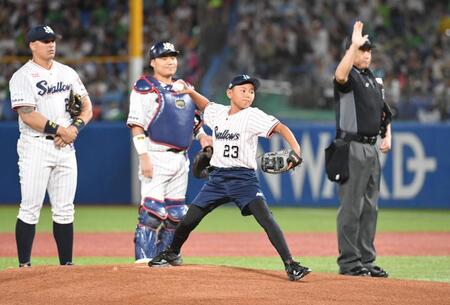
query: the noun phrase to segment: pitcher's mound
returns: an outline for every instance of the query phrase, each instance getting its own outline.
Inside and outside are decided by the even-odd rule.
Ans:
[[[0,304],[122,304],[168,304],[173,305],[224,304],[265,304],[269,305],[282,304],[401,304],[409,305],[420,304],[450,304],[450,284],[431,282],[353,277],[319,273],[312,273],[298,282],[289,282],[284,271],[271,271],[222,266],[202,265],[185,265],[180,267],[150,268],[145,265],[128,264],[130,265],[74,266],[38,266],[30,268],[12,269],[0,271],[0,289],[1,293]]]

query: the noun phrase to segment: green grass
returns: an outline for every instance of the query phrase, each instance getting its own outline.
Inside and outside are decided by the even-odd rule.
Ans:
[[[403,279],[445,282],[450,283],[450,257],[446,256],[419,256],[415,257],[399,256],[392,256],[388,257],[379,257],[377,262],[390,273],[390,278],[397,279]],[[220,265],[258,269],[269,270],[282,270],[283,266],[279,258],[275,257],[184,257],[185,264],[203,264]],[[336,257],[303,257],[301,260],[302,264],[312,268],[314,272],[337,274]],[[74,260],[77,265],[112,265],[132,263],[132,258],[112,257],[79,257]],[[35,257],[33,260],[33,266],[46,265],[58,265],[58,261],[56,257]],[[17,259],[1,257],[0,260],[0,270],[11,268],[17,268]]]
[[[378,232],[450,232],[450,210],[379,209]],[[137,208],[133,206],[76,206],[75,232],[133,232],[137,221]],[[390,256],[378,258],[377,262],[390,272],[392,278],[424,280],[450,282],[450,256],[428,256],[404,257]],[[336,209],[294,208],[272,208],[275,218],[285,232],[336,232]],[[258,232],[263,231],[252,217],[242,217],[239,210],[235,207],[225,207],[219,208],[207,216],[196,230],[203,232]],[[281,270],[282,266],[278,257],[186,257],[184,261],[188,264],[208,264],[234,266],[260,269]],[[303,263],[317,272],[337,273],[336,257],[301,257]],[[14,233],[18,206],[0,206],[0,232]],[[79,265],[132,263],[132,258],[90,257],[75,257],[75,263]],[[52,224],[50,207],[46,204],[41,213],[40,222],[37,227],[37,232],[52,232]],[[58,265],[57,257],[33,257],[33,265]],[[0,270],[17,267],[17,257],[0,257]]]
[[[378,220],[378,232],[416,232],[420,231],[437,232],[450,232],[450,210],[420,210],[398,209],[380,209]],[[137,208],[133,206],[76,206],[75,224],[77,232],[133,232],[137,221]],[[272,208],[275,218],[285,232],[336,232],[336,209],[302,208]],[[204,219],[196,230],[203,232],[253,232],[262,230],[252,217],[242,217],[238,208],[225,206],[217,209]],[[0,232],[14,232],[18,206],[1,206],[0,211]],[[41,212],[40,222],[37,227],[37,232],[51,232],[52,225],[50,208],[46,205]]]

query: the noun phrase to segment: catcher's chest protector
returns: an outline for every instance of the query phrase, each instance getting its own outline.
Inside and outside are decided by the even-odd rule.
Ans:
[[[148,81],[153,85],[157,92],[159,97],[159,104],[158,109],[148,128],[148,133],[151,140],[163,144],[181,149],[186,149],[191,145],[194,125],[194,118],[196,107],[188,94],[175,95],[171,88],[167,89],[160,83],[152,77],[147,77]]]

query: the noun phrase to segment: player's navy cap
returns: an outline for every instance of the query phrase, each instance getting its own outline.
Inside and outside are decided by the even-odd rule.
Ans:
[[[368,38],[365,43],[358,49],[363,50],[371,50],[377,47],[373,44]],[[345,50],[346,50],[351,46],[352,42],[352,41],[351,37],[347,37],[345,43]]]
[[[228,89],[232,89],[235,86],[244,84],[249,83],[253,84],[255,90],[260,86],[260,82],[258,79],[250,77],[249,75],[245,74],[240,74],[242,75],[235,76],[231,81],[228,86]]]
[[[175,47],[172,43],[168,42],[158,42],[150,48],[150,59],[153,59],[158,57],[169,56],[177,56],[179,53],[179,51],[175,49]]]
[[[38,25],[30,29],[26,36],[26,39],[27,43],[37,41],[52,40],[50,39],[56,40],[57,36],[51,27],[47,25]]]

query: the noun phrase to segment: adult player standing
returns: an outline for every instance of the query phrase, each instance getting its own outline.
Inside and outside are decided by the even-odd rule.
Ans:
[[[171,42],[159,42],[150,48],[150,65],[154,72],[153,76],[142,76],[135,84],[130,96],[130,109],[127,123],[131,130],[135,147],[139,157],[139,178],[141,182],[141,200],[139,210],[138,222],[135,233],[135,255],[136,263],[148,262],[171,243],[175,228],[184,216],[187,210],[185,203],[185,195],[187,190],[189,162],[186,152],[190,145],[194,135],[203,147],[211,145],[211,139],[200,127],[201,121],[196,113],[196,106],[188,94],[176,94],[172,88],[177,86],[174,78],[177,68],[177,57],[179,53]]]
[[[30,29],[26,38],[32,53],[32,59],[15,72],[10,81],[10,87],[12,108],[18,112],[20,136],[17,146],[19,171],[21,190],[21,202],[16,225],[16,240],[20,267],[31,266],[31,253],[35,232],[35,226],[38,221],[44,198],[47,189],[52,208],[53,230],[61,265],[72,265],[74,201],[77,182],[77,168],[75,152],[73,143],[82,127],[92,118],[92,106],[86,90],[77,74],[73,69],[54,60],[56,48],[56,35],[50,26],[39,25]],[[73,92],[79,95],[82,102],[80,115],[72,117],[73,111],[66,107]]]
[[[177,228],[172,243],[168,249],[149,262],[149,266],[181,265],[182,261],[180,250],[189,235],[206,215],[219,206],[228,202],[234,202],[240,209],[243,216],[253,215],[257,221],[264,229],[269,239],[283,261],[289,280],[299,280],[311,272],[309,268],[302,266],[293,259],[283,234],[268,208],[265,198],[260,188],[256,173],[256,156],[258,137],[265,137],[270,138],[273,133],[278,133],[285,139],[297,156],[300,156],[300,147],[291,130],[277,119],[256,108],[251,107],[255,97],[255,91],[259,87],[260,81],[245,74],[239,75],[232,79],[226,92],[231,105],[227,106],[213,103],[185,84],[180,92],[188,93],[197,105],[204,113],[205,122],[213,131],[213,154],[210,162],[211,166],[208,180],[190,206],[186,215]]]

